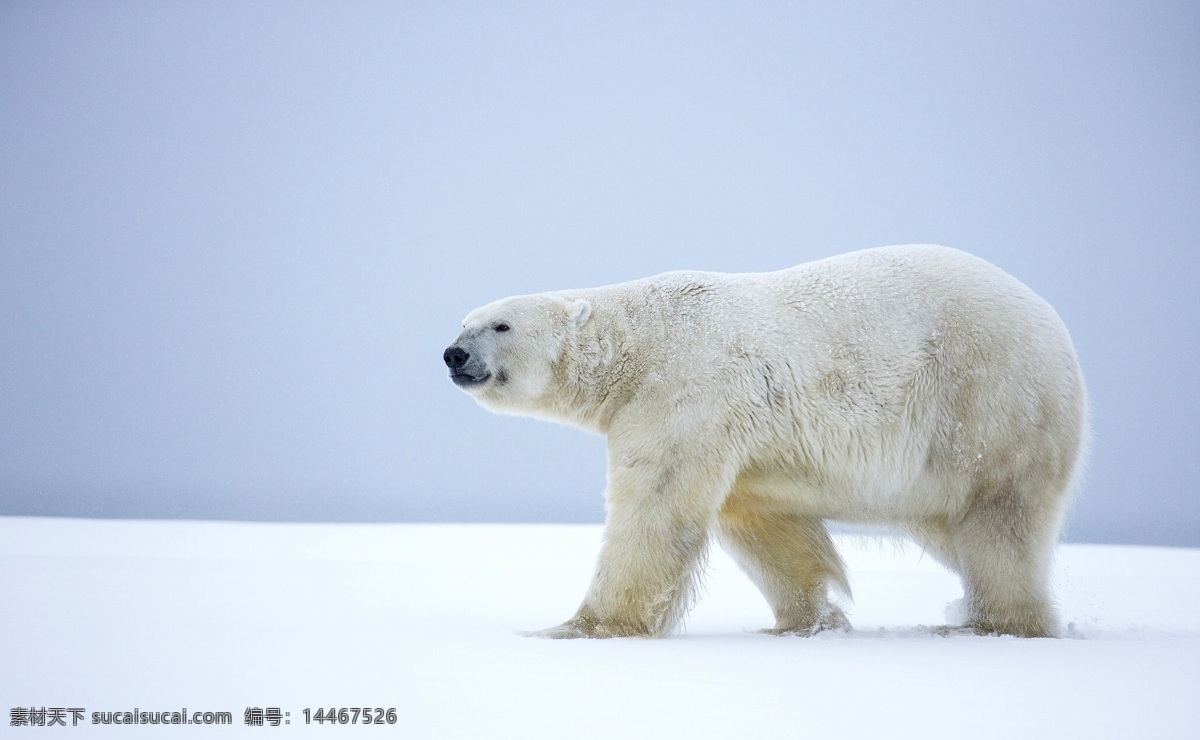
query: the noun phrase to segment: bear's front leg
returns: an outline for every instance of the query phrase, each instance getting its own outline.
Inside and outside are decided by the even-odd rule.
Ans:
[[[595,575],[587,596],[574,617],[563,624],[534,635],[552,638],[658,637],[671,633],[690,606],[708,543],[708,532],[721,499],[730,487],[732,478],[710,460],[692,458],[688,467],[676,456],[656,457],[657,463],[627,462],[619,455],[610,454],[609,484],[606,493],[607,512],[605,538]]]

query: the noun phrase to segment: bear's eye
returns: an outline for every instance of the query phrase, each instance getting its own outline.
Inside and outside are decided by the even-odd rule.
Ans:
[[[511,328],[508,324],[504,323],[498,323],[493,327],[496,332],[508,332]]]

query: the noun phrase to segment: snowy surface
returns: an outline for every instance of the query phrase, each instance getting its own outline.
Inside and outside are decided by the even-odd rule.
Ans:
[[[597,526],[531,525],[317,525],[0,518],[0,691],[6,736],[121,737],[334,736],[440,738],[1022,737],[1053,738],[1198,737],[1200,718],[1200,550],[1076,545],[1061,547],[1054,582],[1070,637],[1057,640],[936,636],[918,626],[944,623],[946,605],[962,595],[956,580],[914,548],[887,541],[839,538],[857,600],[846,609],[856,631],[807,639],[755,634],[771,622],[767,605],[722,551],[713,550],[703,596],[681,635],[663,640],[551,641],[521,637],[518,631],[551,626],[570,616],[588,582],[602,532]],[[91,712],[179,708],[233,713],[232,728],[91,726]],[[396,707],[395,727],[304,725],[304,707]],[[84,707],[86,723],[74,728],[9,728],[12,707]],[[290,714],[288,727],[244,727],[245,707],[277,707]]]

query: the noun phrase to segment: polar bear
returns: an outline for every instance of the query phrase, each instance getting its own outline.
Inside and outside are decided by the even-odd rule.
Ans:
[[[454,383],[488,410],[553,420],[607,435],[606,533],[594,577],[583,603],[569,621],[538,634],[549,637],[663,636],[674,629],[691,603],[710,536],[714,533],[768,599],[776,621],[771,633],[809,635],[824,629],[850,629],[845,615],[830,598],[830,588],[850,594],[844,567],[824,523],[828,520],[893,526],[906,533],[962,579],[967,620],[963,632],[1037,637],[1056,635],[1057,622],[1048,587],[1048,571],[1061,520],[1085,446],[1087,403],[1083,379],[1067,329],[1051,306],[1015,278],[980,258],[943,246],[911,245],[862,250],[770,273],[738,274],[681,271],[605,287],[505,298],[468,313],[460,335],[442,356]]]

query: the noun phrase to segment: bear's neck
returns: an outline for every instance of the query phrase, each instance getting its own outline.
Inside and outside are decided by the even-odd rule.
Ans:
[[[628,321],[605,311],[594,311],[591,319],[575,334],[564,354],[557,380],[563,392],[558,395],[557,414],[569,421],[601,434],[606,434],[615,415],[631,401],[645,374],[647,352],[636,347]]]

